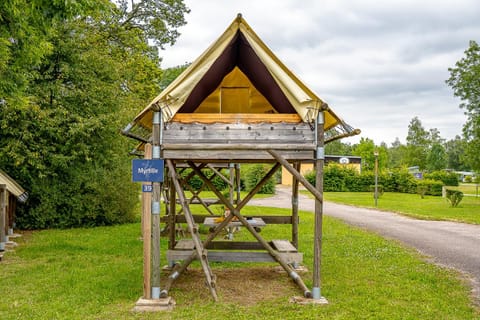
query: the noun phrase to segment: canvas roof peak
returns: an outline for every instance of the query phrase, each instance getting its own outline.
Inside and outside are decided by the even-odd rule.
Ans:
[[[237,68],[251,81],[251,88],[256,89],[271,106],[274,113],[297,113],[304,122],[312,122],[320,109],[326,109],[325,116],[325,129],[327,130],[338,127],[342,133],[355,134],[359,132],[347,125],[312,91],[290,70],[282,63],[258,36],[239,13],[233,21],[219,38],[215,41],[195,60],[143,110],[137,115],[133,121],[123,132],[128,133],[132,127],[140,127],[150,132],[153,110],[162,110],[164,122],[168,122],[178,113],[194,113],[201,104],[213,93],[217,90],[227,76]]]

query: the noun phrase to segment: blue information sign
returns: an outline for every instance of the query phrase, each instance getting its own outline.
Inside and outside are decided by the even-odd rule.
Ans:
[[[161,159],[148,160],[144,159],[133,159],[132,162],[132,178],[133,182],[163,182],[164,161]]]

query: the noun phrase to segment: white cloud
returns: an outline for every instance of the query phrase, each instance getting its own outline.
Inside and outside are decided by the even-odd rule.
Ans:
[[[388,1],[354,0],[295,1],[291,0],[246,0],[242,1],[210,0],[197,1],[185,0],[192,11],[187,17],[188,25],[180,29],[182,34],[176,45],[161,52],[164,67],[174,66],[194,60],[218,37],[240,12],[260,37],[292,71],[331,106],[334,111],[352,125],[362,130],[362,137],[372,138],[377,144],[383,141],[390,143],[397,137],[404,142],[409,122],[413,117],[418,116],[426,129],[439,128],[442,137],[449,139],[460,133],[465,117],[450,89],[444,83],[449,76],[448,68],[461,58],[470,40],[480,41],[480,4],[475,0],[392,0]],[[358,138],[345,140],[355,142]]]

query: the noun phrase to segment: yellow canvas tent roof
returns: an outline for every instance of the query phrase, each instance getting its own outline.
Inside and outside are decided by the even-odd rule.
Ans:
[[[7,174],[4,171],[0,170],[0,185],[6,185],[6,187],[7,191],[14,195],[18,200],[22,202],[26,201],[28,195],[22,187],[14,180]]]
[[[250,82],[252,106],[250,110],[240,110],[240,113],[256,113],[256,109],[263,113],[297,114],[305,122],[312,122],[316,117],[318,110],[326,105],[319,97],[302,83],[272,52],[255,33],[240,14],[236,18],[221,36],[142,111],[135,118],[122,132],[127,135],[133,127],[138,127],[151,131],[153,110],[162,110],[163,120],[168,122],[178,113],[208,112],[209,108],[208,101],[217,95],[221,87],[227,87],[235,89],[237,94],[242,87],[237,85],[246,79]],[[359,132],[346,124],[329,108],[325,113],[325,131],[337,127],[342,136],[355,134]],[[255,99],[260,102],[255,104]]]

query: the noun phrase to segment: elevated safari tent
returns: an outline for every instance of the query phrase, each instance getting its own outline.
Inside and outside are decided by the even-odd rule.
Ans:
[[[144,195],[151,204],[145,206],[143,228],[145,245],[144,296],[146,300],[166,297],[172,284],[193,260],[198,259],[204,271],[207,285],[213,298],[217,299],[215,277],[209,265],[210,260],[259,261],[277,261],[308,298],[320,299],[320,273],[322,210],[322,175],[325,143],[359,133],[340,119],[329,106],[299,80],[270,50],[260,39],[239,14],[224,33],[173,82],[164,90],[123,130],[123,134],[140,141],[133,153],[148,158],[165,159],[166,179],[163,183],[153,183],[153,194]],[[246,217],[241,213],[242,209],[272,175],[283,166],[295,177],[292,186],[292,214],[288,217]],[[313,290],[308,289],[294,268],[299,259],[298,249],[298,188],[300,182],[316,197],[314,236]],[[220,170],[225,167],[235,177],[239,163],[272,163],[272,168],[253,190],[243,199],[224,196],[204,173],[206,168]],[[188,188],[187,180],[196,174],[225,207],[228,214],[211,226],[211,233],[204,240],[198,235],[198,225],[205,222],[205,217],[193,216],[189,206],[195,200],[202,203],[202,197],[188,198],[183,191]],[[168,260],[180,260],[160,290],[159,241],[161,220],[167,224]],[[292,225],[291,240],[267,241],[251,221],[261,221],[267,225],[271,223],[287,223]],[[242,243],[215,241],[222,230],[234,222],[238,223],[253,235],[256,243]],[[317,170],[317,189],[309,184],[299,172],[300,163],[314,160]],[[175,238],[175,224],[187,223],[190,235],[189,244]],[[160,206],[162,194],[166,205],[166,215],[160,218]],[[178,172],[187,167],[191,170],[190,176],[182,178]],[[231,178],[230,189],[240,188],[237,179]],[[175,210],[178,202],[181,207],[180,211]],[[148,235],[152,233],[152,245]]]
[[[4,251],[8,236],[13,234],[16,207],[17,201],[21,202],[25,202],[28,196],[28,195],[22,187],[4,171],[0,170],[0,251]]]

